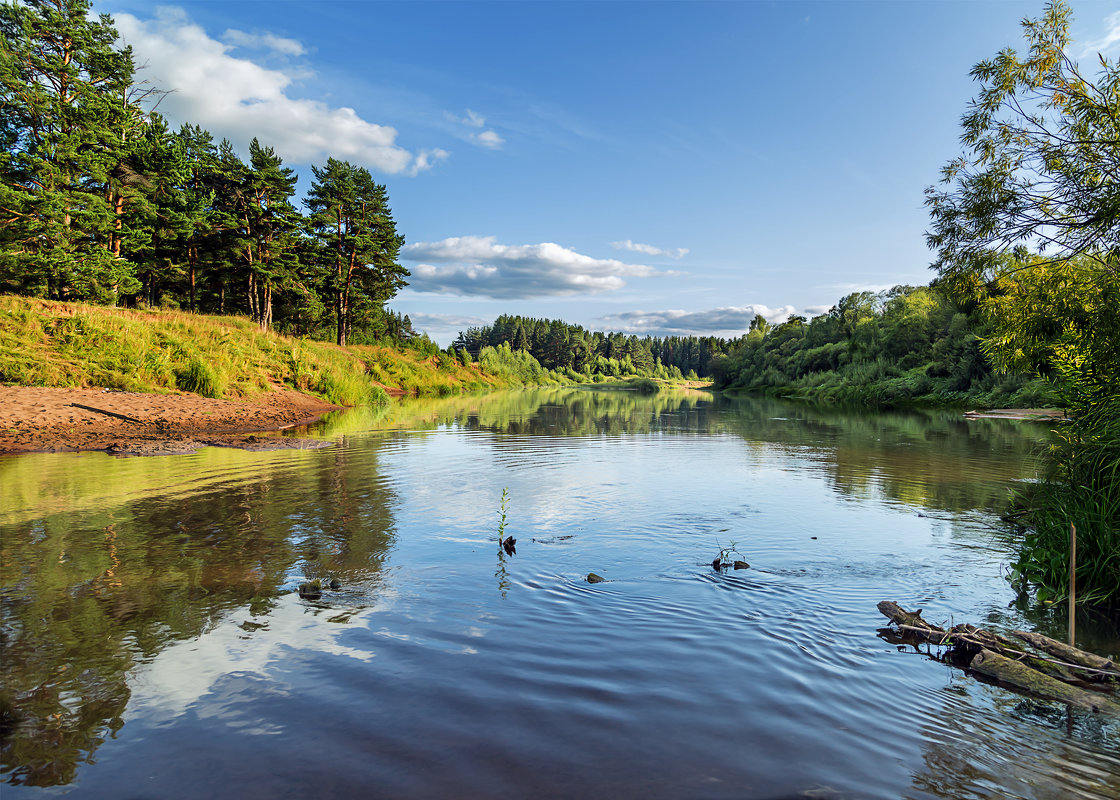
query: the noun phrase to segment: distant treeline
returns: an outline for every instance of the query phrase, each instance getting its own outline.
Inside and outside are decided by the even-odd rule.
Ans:
[[[641,337],[621,333],[589,332],[581,326],[554,320],[502,315],[492,325],[472,328],[458,334],[453,346],[456,350],[465,349],[475,360],[486,347],[498,348],[504,344],[514,352],[524,352],[536,359],[543,368],[584,376],[600,375],[613,377],[642,376],[669,379],[695,379],[709,375],[713,360],[731,353],[742,340],[713,337]]]
[[[748,333],[729,356],[716,359],[710,366],[715,388],[756,391],[823,402],[861,402],[884,406],[970,403],[975,405],[1017,407],[1053,404],[1056,400],[1046,382],[1016,374],[997,374],[980,348],[987,327],[975,310],[962,309],[934,287],[898,286],[888,291],[852,293],[841,300],[826,314],[808,320],[798,315],[775,327],[756,316]]]

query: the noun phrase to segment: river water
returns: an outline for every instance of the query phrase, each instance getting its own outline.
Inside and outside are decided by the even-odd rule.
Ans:
[[[298,435],[323,439],[329,447],[262,452],[210,448],[193,455],[120,459],[97,453],[0,457],[4,735],[0,773],[5,798],[58,794],[120,798],[392,797],[397,798],[1120,798],[1120,722],[1018,694],[882,640],[876,602],[889,598],[940,623],[970,622],[1003,630],[1024,627],[1064,637],[1063,614],[1017,610],[1003,572],[1011,551],[990,523],[1010,484],[1034,478],[1045,427],[997,420],[965,421],[953,413],[894,414],[827,411],[767,399],[553,389],[397,404],[385,412],[345,411]],[[1086,618],[1079,645],[1120,656],[1117,631]],[[301,599],[296,587],[314,576],[341,582],[317,600]],[[723,548],[751,568],[718,572],[710,564]],[[497,549],[504,489],[506,534],[516,537],[515,556]]]

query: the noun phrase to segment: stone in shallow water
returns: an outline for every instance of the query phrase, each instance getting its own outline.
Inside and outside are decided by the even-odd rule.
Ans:
[[[298,588],[299,596],[304,599],[319,599],[322,594],[321,583],[317,580],[311,582],[300,584]]]

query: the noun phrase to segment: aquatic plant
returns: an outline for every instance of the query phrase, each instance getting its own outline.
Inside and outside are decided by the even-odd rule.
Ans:
[[[737,550],[737,542],[733,541],[726,547],[720,545],[717,539],[717,545],[719,552],[716,558],[711,562],[713,569],[719,570],[728,566],[734,566],[735,569],[742,569],[749,568],[749,564],[745,561],[745,557]],[[733,556],[739,556],[739,558],[733,558]]]
[[[516,551],[517,540],[511,536],[507,537],[505,533],[505,517],[506,507],[510,499],[510,487],[506,486],[502,488],[502,502],[500,507],[497,512],[498,516],[497,531],[497,547],[505,551],[507,556],[513,556]]]
[[[1066,598],[1069,592],[1070,556],[1070,524],[1076,526],[1077,546],[1076,581],[1078,602],[1087,605],[1120,606],[1120,412],[1105,408],[1094,415],[1087,415],[1058,430],[1049,454],[1049,470],[1044,480],[1016,493],[1009,520],[1017,524],[1021,535],[1017,560],[1012,564],[1009,578],[1022,594],[1034,587],[1037,601],[1046,604]],[[1120,399],[1112,403],[1120,407]]]

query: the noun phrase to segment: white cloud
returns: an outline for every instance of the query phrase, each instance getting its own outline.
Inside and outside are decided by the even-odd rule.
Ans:
[[[1086,42],[1081,49],[1081,57],[1095,57],[1098,53],[1106,56],[1120,44],[1120,12],[1114,12],[1105,19],[1105,31],[1100,38]]]
[[[828,305],[816,305],[812,306],[806,306],[802,312],[805,316],[811,318],[829,313],[832,307]]]
[[[703,311],[689,312],[681,310],[647,311],[634,311],[608,315],[600,318],[607,328],[633,334],[666,336],[671,335],[711,335],[738,336],[746,333],[752,320],[759,314],[772,323],[782,323],[797,311],[792,304],[774,308],[761,304],[751,304],[746,306],[717,308]]]
[[[505,139],[492,129],[479,132],[472,130],[464,132],[460,131],[455,134],[478,146],[490,149],[500,149],[505,143]],[[445,112],[445,117],[452,122],[472,129],[485,128],[486,118],[471,109],[465,109],[465,116],[459,116],[449,112]]]
[[[852,293],[869,292],[877,294],[890,289],[899,284],[895,283],[891,284],[868,284],[846,283],[840,283],[838,284],[830,284],[817,287],[824,289],[843,292],[847,295]]]
[[[302,44],[296,40],[280,37],[270,33],[260,34],[252,34],[235,29],[228,29],[222,36],[223,41],[234,47],[240,47],[248,49],[262,49],[288,56],[299,56],[304,55],[306,51]]]
[[[470,127],[475,127],[480,128],[485,126],[485,118],[480,115],[476,112],[470,109],[466,109],[466,116],[461,118],[455,118],[459,121]]]
[[[499,149],[506,141],[493,130],[487,130],[474,137],[474,141],[481,146],[493,149]]]
[[[414,313],[408,314],[414,330],[427,334],[430,338],[443,346],[450,344],[456,339],[459,333],[473,327],[482,327],[490,324],[491,320],[469,315]]]
[[[266,68],[250,60],[229,54],[237,46],[267,47],[274,52],[291,55],[304,51],[298,42],[271,35],[226,31],[224,43],[211,37],[180,8],[159,7],[153,19],[143,20],[123,12],[114,19],[122,41],[133,46],[136,62],[147,67],[139,76],[170,92],[161,102],[160,111],[175,121],[195,123],[210,131],[217,139],[228,138],[242,148],[255,136],[290,162],[305,163],[320,161],[329,155],[391,174],[415,174],[447,155],[443,150],[423,151],[415,155],[395,143],[397,130],[362,119],[352,107],[331,107],[321,101],[289,97],[288,92],[297,72]]]
[[[490,321],[481,317],[465,315],[418,313],[412,313],[408,315],[414,328],[424,330],[433,329],[446,330],[450,329],[461,330],[472,327],[479,327],[489,325]]]
[[[691,251],[687,248],[663,249],[651,245],[625,240],[626,241],[610,242],[611,246],[617,249],[621,249],[645,254],[655,256],[664,256],[675,259],[679,259]]]
[[[671,274],[643,265],[628,264],[614,259],[597,259],[553,243],[522,245],[503,245],[496,242],[496,237],[465,236],[409,245],[402,249],[402,258],[414,263],[409,284],[412,291],[488,297],[498,299],[525,299],[535,297],[595,294],[617,290],[626,285],[625,278],[661,276]]]
[[[427,170],[436,162],[446,159],[450,154],[446,151],[439,148],[435,148],[431,150],[422,150],[417,154],[411,166],[407,171],[409,175],[414,176],[420,172]]]

